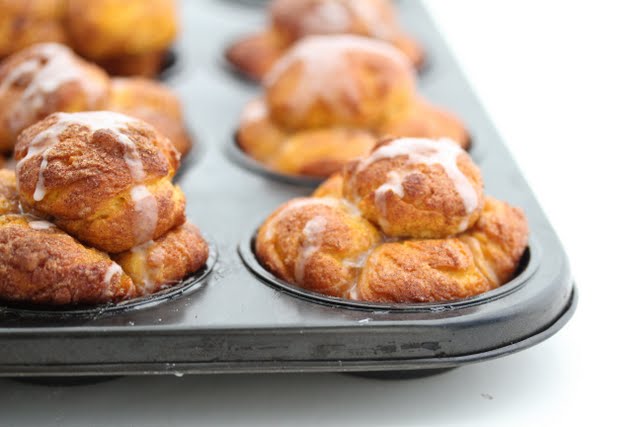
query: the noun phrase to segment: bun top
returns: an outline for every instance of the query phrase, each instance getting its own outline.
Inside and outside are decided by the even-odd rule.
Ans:
[[[265,78],[264,83],[269,110],[274,121],[288,128],[295,129],[337,125],[345,125],[373,127],[406,106],[414,99],[415,74],[409,59],[395,47],[383,41],[352,35],[312,36],[301,40],[277,62]]]

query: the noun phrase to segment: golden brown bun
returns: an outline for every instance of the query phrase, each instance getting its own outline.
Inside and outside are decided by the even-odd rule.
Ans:
[[[462,232],[478,220],[483,204],[483,184],[480,172],[467,153],[451,140],[433,140],[418,138],[399,138],[383,142],[367,157],[350,164],[345,168],[344,193],[347,198],[357,205],[365,217],[378,225],[390,237],[443,238]]]
[[[502,284],[511,279],[518,267],[522,256],[527,246],[528,236],[528,224],[523,211],[504,202],[495,199],[487,196],[481,217],[472,228],[459,236],[471,248],[478,267],[491,283],[498,285]]]
[[[72,44],[75,50],[88,58],[95,60],[109,58],[114,58],[124,55],[137,55],[145,53],[164,51],[173,41],[177,33],[177,13],[175,0],[67,0],[68,6],[66,24]]]
[[[162,71],[166,64],[168,52],[166,50],[130,55],[124,55],[96,60],[96,62],[110,74],[114,76],[137,76],[150,78],[155,77]]]
[[[320,35],[352,34],[382,40],[392,44],[406,55],[414,66],[419,67],[424,62],[424,53],[418,44],[399,29],[391,2],[384,0],[371,0],[367,1],[353,0],[274,0],[270,6],[271,26],[260,33],[242,38],[227,49],[226,55],[228,60],[247,75],[258,80],[265,76],[278,59],[294,44],[305,37]]]
[[[101,109],[106,104],[109,87],[109,80],[107,74],[99,68],[81,59],[65,46],[50,43],[34,45],[7,58],[0,65],[0,152],[11,150],[19,133],[24,129],[54,112],[71,112]]]
[[[64,43],[66,39],[64,28],[60,21],[64,11],[64,0],[0,0],[0,58],[7,56],[33,44],[45,42],[55,42]]]
[[[367,155],[381,136],[448,137],[464,147],[469,145],[469,137],[462,123],[451,114],[431,105],[416,95],[414,71],[400,51],[381,41],[350,35],[314,36],[301,41],[274,66],[265,80],[265,95],[250,102],[242,113],[237,134],[238,144],[246,153],[272,170],[287,174],[327,177],[340,170],[349,161]]]
[[[2,215],[20,212],[18,192],[17,193],[15,172],[5,169],[0,169],[0,215]]]
[[[388,136],[417,137],[436,139],[443,138],[447,138],[452,140],[459,144],[463,148],[468,149],[470,144],[470,137],[462,121],[450,112],[435,106],[429,103],[418,96],[416,96],[415,100],[405,109],[390,117],[378,127],[377,131],[380,136],[384,137]]]
[[[322,177],[326,177],[337,171],[341,170],[344,164],[355,158],[363,156],[370,152],[376,143],[376,138],[368,132],[355,129],[337,128],[318,129],[298,132],[285,139],[277,153],[271,158],[267,165],[273,169],[288,174]]]
[[[269,106],[270,116],[275,122],[287,129],[298,129],[331,126],[375,127],[396,111],[411,102],[415,90],[413,69],[405,56],[392,46],[377,40],[347,35],[332,36],[311,36],[297,43],[271,70],[265,79],[265,98]]]
[[[85,247],[71,237],[45,221],[20,215],[0,215],[0,299],[15,302],[51,305],[72,305],[99,304],[119,301],[137,296],[137,291],[130,278],[104,253]]]
[[[342,173],[334,173],[319,186],[315,190],[312,195],[312,197],[326,197],[343,198],[343,189],[344,181]]]
[[[263,99],[254,99],[247,104],[242,112],[240,120],[241,122],[236,134],[236,141],[241,149],[249,155],[258,161],[265,164],[269,164],[273,158],[277,156],[280,146],[287,136],[286,132],[282,130],[270,119],[267,106]]]
[[[274,274],[284,280],[298,285],[309,290],[339,297],[346,296],[354,285],[361,257],[371,247],[379,241],[380,237],[375,228],[356,214],[342,200],[330,198],[300,198],[291,200],[273,213],[260,228],[256,243],[256,253],[261,262]]]
[[[133,280],[140,295],[148,295],[175,284],[204,266],[208,257],[209,249],[207,244],[196,227],[188,222],[168,232],[158,240],[148,242],[129,251],[113,256],[113,258]]]
[[[152,127],[139,120],[116,113],[115,112],[57,113],[25,130],[18,139],[15,154],[21,203],[36,210],[41,215],[51,217],[58,226],[80,240],[104,251],[113,253],[122,252],[149,240],[158,238],[185,220],[184,212],[185,202],[183,193],[170,182],[179,164],[179,155],[170,142]]]
[[[167,87],[157,82],[143,78],[113,78],[111,86],[110,96],[107,109],[125,114],[142,120],[152,125],[172,142],[177,150],[183,155],[187,154],[191,148],[191,140],[185,128],[180,101],[174,93]]]
[[[522,211],[492,198],[484,198],[480,171],[467,154],[453,141],[410,138],[382,141],[369,156],[349,164],[342,173],[335,173],[313,193],[313,198],[295,199],[278,208],[261,227],[256,240],[256,254],[267,269],[280,278],[303,288],[335,296],[385,303],[418,303],[455,300],[479,294],[502,285],[514,276],[527,245],[529,227]],[[335,250],[327,247],[328,238],[335,229]],[[337,214],[349,219],[351,226],[338,228],[336,224],[348,223]],[[383,233],[372,233],[374,223]]]
[[[365,301],[399,303],[416,303],[454,300],[469,297],[489,290],[496,286],[488,281],[475,265],[472,253],[468,246],[458,239],[452,238],[441,240],[411,240],[403,242],[382,244],[373,251],[363,270],[357,287],[360,299]]]

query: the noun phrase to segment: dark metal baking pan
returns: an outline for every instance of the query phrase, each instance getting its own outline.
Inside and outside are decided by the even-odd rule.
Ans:
[[[385,371],[439,369],[490,359],[525,349],[547,338],[565,324],[575,309],[577,298],[565,253],[556,235],[524,179],[471,90],[420,2],[397,2],[403,26],[423,43],[430,55],[430,69],[419,78],[420,90],[428,99],[461,115],[474,137],[474,148],[470,152],[483,171],[487,193],[523,208],[528,216],[532,236],[528,258],[519,277],[502,289],[475,300],[408,309],[392,309],[331,303],[315,297],[295,295],[279,286],[265,284],[243,262],[237,249],[250,247],[250,237],[259,223],[284,201],[310,193],[309,187],[275,180],[238,166],[224,154],[243,106],[258,94],[255,86],[241,83],[216,61],[232,36],[259,29],[266,19],[259,7],[240,6],[228,1],[194,0],[183,3],[183,33],[175,48],[180,65],[167,81],[180,95],[193,136],[202,149],[179,182],[187,197],[187,214],[216,244],[218,256],[207,286],[181,296],[138,308],[89,316],[54,316],[26,318],[0,311],[0,376],[41,376],[312,371]]]

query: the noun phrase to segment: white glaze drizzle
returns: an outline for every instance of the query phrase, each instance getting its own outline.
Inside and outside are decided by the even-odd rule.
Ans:
[[[300,76],[297,80],[297,86],[290,96],[288,102],[295,114],[304,115],[316,100],[322,100],[334,108],[339,109],[345,108],[342,101],[345,97],[356,100],[359,98],[359,82],[350,68],[351,63],[347,58],[353,52],[364,52],[383,57],[400,67],[405,68],[408,73],[412,73],[413,69],[407,57],[393,46],[385,42],[369,38],[351,35],[337,35],[333,36],[311,36],[304,39],[291,48],[272,68],[263,81],[267,89],[274,85],[293,64],[300,63],[303,68]]]
[[[341,206],[341,201],[334,198],[327,197],[323,198],[302,198],[291,202],[266,224],[265,237],[268,242],[275,237],[275,225],[292,210],[298,209],[305,206],[314,205],[337,206]]]
[[[103,87],[96,83],[85,75],[84,71],[78,64],[73,52],[65,46],[53,43],[43,43],[31,48],[34,52],[34,56],[15,67],[0,84],[0,96],[15,83],[24,78],[30,78],[30,81],[22,93],[20,100],[15,105],[13,110],[9,112],[8,126],[15,134],[36,121],[36,115],[45,104],[47,96],[60,88],[63,84],[76,80],[82,87],[87,97],[88,105],[94,106],[103,93]]]
[[[78,125],[86,127],[93,133],[100,130],[104,130],[111,133],[123,147],[125,163],[135,184],[130,193],[136,214],[136,224],[135,231],[137,244],[151,240],[156,229],[158,218],[158,208],[156,200],[143,183],[146,176],[140,154],[134,141],[122,131],[135,120],[125,115],[106,111],[98,111],[96,112],[66,113],[56,113],[58,121],[35,136],[30,142],[26,156],[17,163],[16,170],[18,174],[26,161],[38,155],[42,155],[37,181],[33,196],[35,201],[42,201],[46,195],[46,185],[44,173],[49,163],[48,158],[51,149],[60,142],[59,135],[72,125]]]
[[[259,121],[263,119],[268,115],[268,111],[267,106],[265,102],[262,98],[251,100],[247,105],[246,105],[241,115],[241,122],[246,124],[253,123]]]
[[[122,275],[123,271],[120,265],[114,262],[112,262],[110,266],[106,271],[103,278],[103,284],[108,287],[111,283],[113,277],[117,275]]]
[[[132,188],[130,194],[134,204],[134,208],[137,218],[136,222],[137,226],[135,232],[137,242],[145,241],[152,237],[155,231],[158,221],[158,208],[157,201],[145,185],[137,185]]]
[[[380,160],[401,156],[407,156],[409,165],[423,164],[429,166],[436,164],[441,165],[452,182],[464,205],[467,214],[472,213],[478,206],[478,196],[473,186],[469,180],[460,170],[457,165],[458,156],[464,152],[456,143],[449,139],[444,138],[437,140],[432,140],[424,138],[399,138],[377,149],[369,156],[361,160],[356,169],[356,174],[360,172],[373,163]],[[377,188],[375,193],[376,201],[383,201],[385,192],[392,191],[400,197],[404,196],[403,182],[406,176],[418,171],[409,171],[402,173],[388,173],[387,181]]]
[[[316,4],[312,12],[303,16],[302,24],[305,34],[320,34],[343,33],[349,29],[349,25],[351,21],[348,8],[345,3],[339,0],[327,0]]]
[[[137,285],[139,291],[142,291],[143,295],[147,295],[153,293],[155,290],[155,284],[151,277],[148,264],[149,257],[147,256],[147,252],[156,241],[150,240],[146,242],[135,247],[130,250],[133,255],[142,258],[142,261],[139,263],[143,266],[142,275],[142,289]]]
[[[366,28],[368,35],[382,39],[389,39],[393,33],[393,28],[389,27],[380,13],[380,9],[375,6],[371,0],[326,0],[316,4],[312,12],[303,17],[302,25],[306,35],[315,34],[331,34],[344,33],[350,30],[350,24],[353,17],[359,20]]]
[[[55,228],[55,225],[48,221],[44,220],[31,220],[27,223],[31,229],[38,230],[46,230],[51,228]]]
[[[326,228],[327,221],[325,217],[321,216],[315,216],[306,223],[303,229],[301,247],[299,250],[298,257],[296,261],[294,275],[296,282],[301,284],[304,283],[305,273],[305,269],[310,257],[320,249],[323,239],[323,234]]]

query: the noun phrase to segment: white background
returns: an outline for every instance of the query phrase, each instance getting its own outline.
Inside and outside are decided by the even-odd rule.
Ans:
[[[128,378],[91,386],[69,387],[37,387],[0,379],[0,426],[9,425],[245,425],[449,425],[498,426],[595,423],[614,425],[638,424],[635,387],[638,380],[638,298],[640,294],[638,212],[640,173],[640,106],[640,12],[635,2],[539,1],[466,1],[436,0],[427,3],[475,89],[516,158],[565,245],[580,292],[580,303],[576,315],[560,333],[537,347],[503,359],[458,369],[432,378],[400,381],[380,381],[333,374]]]

